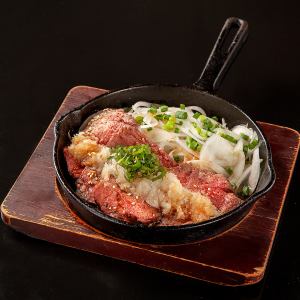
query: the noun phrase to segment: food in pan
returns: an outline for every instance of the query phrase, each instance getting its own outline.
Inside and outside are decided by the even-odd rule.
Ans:
[[[196,106],[169,107],[140,101],[134,104],[129,110],[117,109],[106,109],[95,114],[71,140],[71,144],[64,149],[64,153],[69,173],[76,181],[77,194],[86,201],[97,205],[103,213],[129,223],[140,223],[153,226],[178,225],[202,222],[220,215],[236,207],[255,190],[260,174],[259,142],[256,132],[244,125],[238,125],[230,129],[226,125],[225,120],[207,116],[204,110]]]

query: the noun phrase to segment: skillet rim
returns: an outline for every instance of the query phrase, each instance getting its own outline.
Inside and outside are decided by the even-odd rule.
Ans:
[[[91,213],[98,217],[117,224],[136,229],[143,229],[149,231],[166,231],[185,230],[205,227],[223,221],[233,215],[237,214],[256,202],[257,199],[267,193],[273,186],[276,180],[276,175],[272,159],[272,152],[269,143],[257,122],[255,121],[238,106],[229,101],[201,89],[194,85],[190,86],[182,85],[175,83],[170,84],[168,83],[152,83],[148,84],[136,84],[120,88],[113,89],[93,98],[85,103],[76,107],[64,114],[55,122],[54,129],[55,140],[53,147],[53,161],[57,178],[62,187],[82,206]],[[148,87],[161,87],[186,89],[196,91],[216,98],[221,101],[226,102],[243,114],[252,121],[256,128],[255,128],[261,135],[266,146],[267,152],[267,166],[270,172],[270,180],[262,190],[255,192],[241,204],[235,208],[225,213],[211,219],[201,222],[182,225],[162,226],[151,226],[138,223],[133,223],[131,224],[112,217],[104,213],[97,207],[93,207],[77,195],[69,185],[68,181],[65,180],[58,163],[58,149],[59,131],[61,124],[68,116],[77,111],[79,112],[81,109],[97,99],[101,98],[113,93],[122,92],[134,88],[146,88]],[[230,225],[229,229],[233,227],[237,223]],[[247,216],[248,212],[244,215]]]

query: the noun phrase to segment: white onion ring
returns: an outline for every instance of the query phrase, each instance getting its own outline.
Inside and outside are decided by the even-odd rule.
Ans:
[[[196,106],[188,106],[187,109],[194,111],[200,112],[202,114],[206,116],[206,112],[200,107]]]

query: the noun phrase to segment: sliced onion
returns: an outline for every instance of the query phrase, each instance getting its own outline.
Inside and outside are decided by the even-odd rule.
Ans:
[[[143,120],[145,124],[146,125],[140,125],[140,128],[148,128],[157,126],[159,122],[154,118],[151,114],[147,113]]]
[[[234,149],[234,154],[236,158],[237,161],[233,169],[233,174],[229,177],[230,182],[235,183],[241,176],[245,167],[245,156],[243,150],[243,141],[241,140],[240,139]]]
[[[175,133],[171,132],[158,128],[152,128],[154,129],[146,133],[146,134],[150,141],[156,143],[160,146],[161,143],[165,143],[165,144],[173,140],[174,141],[176,140],[178,135]]]
[[[188,136],[192,138],[198,142],[198,143],[203,144],[204,142],[198,138],[195,134],[190,131],[190,129],[184,128],[183,127],[179,129],[186,134]]]
[[[234,152],[234,148],[230,142],[224,139],[218,135],[215,134],[210,137],[207,140],[204,144],[201,150],[200,155],[200,160],[203,161],[212,161],[222,167],[231,167],[234,165],[235,161]]]
[[[191,149],[186,145],[185,141],[183,141],[178,138],[177,137],[176,141],[178,144],[180,146],[189,153],[195,157],[199,157],[199,154]]]
[[[225,128],[227,128],[227,125],[224,118],[222,118],[222,126]]]
[[[148,108],[153,104],[148,102],[143,101],[139,101],[135,103],[132,107],[132,109],[135,111],[137,108],[142,107],[146,107]]]
[[[187,109],[194,111],[200,112],[202,114],[206,116],[206,114],[204,110],[200,107],[196,106],[188,106]]]
[[[241,136],[241,134],[244,134],[248,136],[250,140],[251,141],[254,137],[254,133],[256,134],[253,130],[253,129],[247,127],[247,125],[238,125],[234,127],[230,130],[238,136]]]
[[[236,184],[237,188],[246,181],[253,193],[257,185],[260,173],[259,143],[256,148],[247,151],[247,158],[251,162],[250,166],[245,164],[246,159],[243,149],[245,142],[241,136],[242,133],[249,136],[249,144],[255,139],[258,139],[257,134],[253,129],[243,124],[234,126],[230,131],[223,117],[220,123],[210,118],[212,123],[220,125],[214,131],[209,133],[210,136],[207,138],[200,135],[195,127],[203,128],[204,125],[200,118],[196,119],[193,117],[195,112],[199,112],[206,116],[205,112],[201,107],[195,106],[190,106],[186,107],[187,118],[181,120],[183,125],[176,125],[178,133],[167,131],[162,128],[165,122],[155,119],[154,115],[147,112],[153,103],[143,101],[139,101],[132,106],[132,110],[129,113],[132,117],[143,116],[143,124],[139,126],[143,131],[151,142],[157,143],[159,147],[166,150],[171,155],[180,153],[184,156],[184,160],[200,168],[205,168],[224,175],[228,178],[228,174],[226,168],[232,168],[233,172],[229,178],[230,182]],[[186,137],[190,137],[203,146],[199,153],[189,148],[186,144]],[[168,107],[167,111],[162,114],[173,115],[181,109],[178,107]],[[238,141],[236,145],[221,137],[223,133],[231,136]],[[148,127],[153,129],[147,132]],[[160,109],[157,114],[161,114]]]
[[[236,189],[238,189],[241,184],[246,180],[249,175],[251,171],[251,165],[247,167],[243,172],[241,176],[235,184],[236,184]]]
[[[259,150],[260,149],[256,148],[253,153],[252,163],[251,167],[251,171],[248,182],[252,193],[255,189],[257,185],[259,179],[260,169],[260,165]]]

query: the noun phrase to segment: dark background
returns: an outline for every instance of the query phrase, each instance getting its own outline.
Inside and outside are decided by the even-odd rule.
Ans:
[[[218,94],[237,104],[256,119],[300,129],[299,93],[300,17],[298,1],[145,1],[36,1],[2,2],[0,13],[0,156],[1,160],[0,181],[0,194],[3,199],[32,152],[69,89],[77,85],[88,85],[110,89],[137,83],[164,82],[190,84],[198,77],[222,25],[227,17],[236,16],[249,20],[250,34],[247,44],[231,69]],[[299,216],[299,161],[288,194],[272,256],[264,282],[252,287],[234,288],[220,287],[162,272],[32,239],[11,230],[1,222],[0,227],[0,299],[197,299],[300,299]]]

